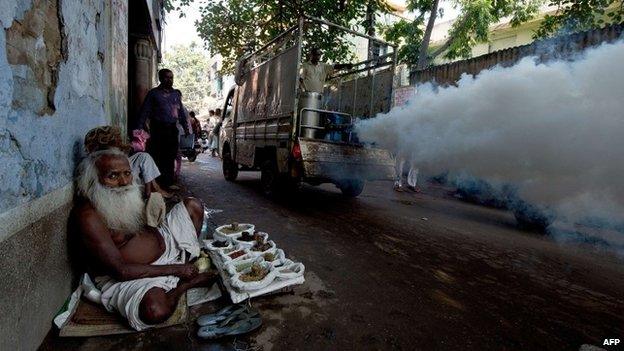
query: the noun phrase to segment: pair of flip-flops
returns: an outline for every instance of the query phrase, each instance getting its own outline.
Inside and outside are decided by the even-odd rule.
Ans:
[[[197,333],[198,337],[205,339],[216,339],[221,337],[245,334],[254,330],[261,326],[262,322],[258,311],[247,305],[230,305],[213,314],[202,315],[197,319],[197,323],[200,327]]]

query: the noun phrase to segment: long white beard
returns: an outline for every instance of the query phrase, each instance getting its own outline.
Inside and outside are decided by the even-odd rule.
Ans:
[[[145,225],[145,204],[143,201],[140,187],[135,184],[117,188],[103,186],[97,181],[95,181],[87,196],[108,227],[110,229],[127,233],[135,233],[141,230]]]

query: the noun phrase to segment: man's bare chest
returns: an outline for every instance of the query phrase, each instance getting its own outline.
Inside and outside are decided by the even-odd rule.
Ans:
[[[132,233],[126,233],[114,231],[112,231],[111,236],[111,238],[115,245],[119,248],[123,246],[138,234]]]
[[[133,263],[140,263],[149,264],[159,257],[165,250],[165,244],[161,234],[157,230],[150,228],[146,228],[142,231],[135,234],[114,234],[117,240],[113,239],[122,256],[126,262]]]

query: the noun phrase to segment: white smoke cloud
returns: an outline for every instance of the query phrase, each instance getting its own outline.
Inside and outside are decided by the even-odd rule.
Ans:
[[[482,72],[477,76],[464,75],[456,86],[437,88],[429,84],[418,86],[417,92],[406,105],[371,119],[359,121],[356,129],[361,140],[375,143],[390,150],[408,155],[422,171],[432,175],[444,171],[463,172],[494,182],[512,183],[518,186],[520,196],[530,202],[550,207],[561,215],[573,220],[589,216],[598,216],[620,221],[624,220],[624,45],[622,41],[587,50],[574,61],[559,61],[537,64],[535,58],[529,57],[508,68],[497,67]]]

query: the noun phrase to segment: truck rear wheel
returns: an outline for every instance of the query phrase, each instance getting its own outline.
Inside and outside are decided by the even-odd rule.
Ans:
[[[345,180],[336,185],[338,186],[344,196],[349,197],[356,197],[362,193],[364,186],[364,181],[357,179],[348,179],[350,180]]]
[[[222,167],[224,178],[228,181],[235,181],[237,177],[238,173],[238,164],[232,160],[230,150],[224,148],[222,158]]]

